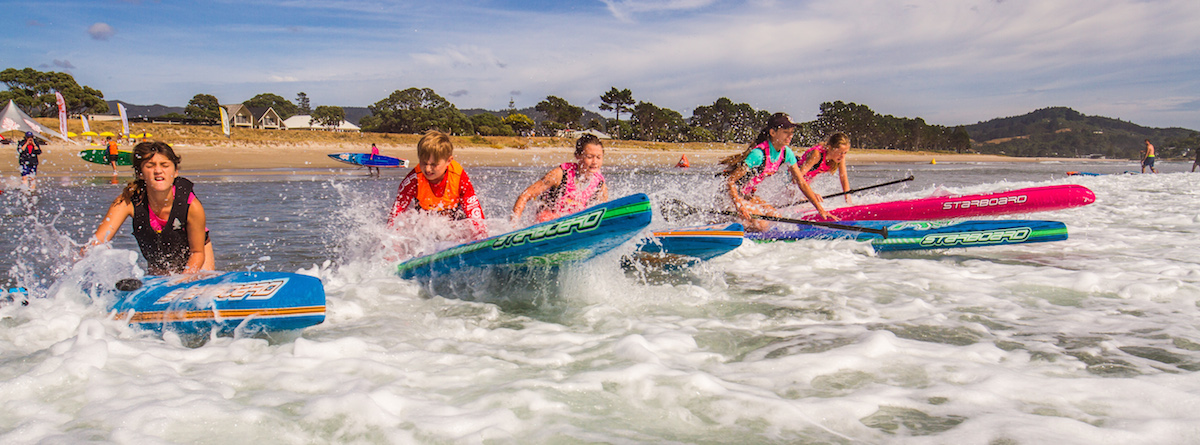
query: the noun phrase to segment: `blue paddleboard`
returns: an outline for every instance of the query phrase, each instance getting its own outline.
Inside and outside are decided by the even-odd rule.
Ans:
[[[652,232],[651,236],[639,242],[634,257],[640,260],[666,261],[672,263],[686,263],[708,260],[732,251],[743,243],[745,232],[741,223],[726,223],[700,226],[677,228]]]
[[[1066,224],[1056,221],[1029,220],[980,220],[976,221],[837,221],[837,224],[876,229],[887,228],[887,239],[877,234],[848,231],[820,227],[777,223],[768,231],[746,234],[746,238],[759,242],[778,241],[793,241],[807,239],[853,239],[861,241],[869,241],[876,251],[890,251],[956,248],[1056,241],[1065,240],[1068,236]]]
[[[381,155],[375,155],[373,156],[369,153],[336,153],[327,155],[332,159],[349,164],[364,167],[387,168],[399,168],[408,166],[408,161],[404,159],[400,159]]]
[[[117,319],[128,319],[131,325],[160,333],[168,329],[183,335],[206,335],[215,329],[219,334],[228,335],[238,329],[249,334],[266,333],[296,330],[322,323],[325,318],[325,291],[319,278],[293,273],[271,272],[207,272],[148,277],[143,280],[129,279],[118,282],[118,298],[109,308]]]
[[[590,207],[582,211],[515,231],[447,249],[440,252],[406,261],[397,266],[397,273],[403,278],[429,278],[450,274],[466,269],[493,266],[555,266],[566,263],[583,261],[604,253],[629,240],[650,223],[652,216],[648,195],[635,194]]]

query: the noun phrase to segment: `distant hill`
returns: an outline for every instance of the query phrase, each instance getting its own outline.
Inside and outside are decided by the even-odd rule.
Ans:
[[[109,108],[109,114],[114,115],[118,115],[117,103],[123,104],[129,117],[133,118],[140,117],[156,117],[165,115],[171,113],[176,113],[183,114],[184,107],[174,107],[157,104],[151,105],[136,105],[117,100],[110,100],[106,102]]]
[[[1067,107],[1050,107],[1036,110],[1025,115],[993,119],[964,127],[972,139],[972,147],[981,153],[1002,154],[1013,156],[1054,156],[1077,157],[1102,156],[1109,158],[1138,159],[1144,146],[1143,140],[1149,139],[1155,146],[1159,155],[1165,158],[1186,156],[1200,144],[1200,132],[1182,128],[1151,128],[1112,118],[1085,115]]]

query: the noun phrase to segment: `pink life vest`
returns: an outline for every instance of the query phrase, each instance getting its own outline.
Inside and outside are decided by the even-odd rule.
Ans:
[[[559,166],[563,171],[562,183],[554,190],[549,191],[549,196],[556,200],[552,203],[547,203],[549,211],[539,212],[538,221],[546,221],[587,208],[591,199],[605,182],[604,176],[597,170],[590,171],[592,176],[588,182],[586,187],[581,189],[577,186],[576,182],[578,171],[578,164],[571,162],[565,162]]]
[[[751,178],[742,188],[742,194],[746,196],[750,196],[754,194],[759,184],[768,177],[776,173],[786,158],[787,146],[780,150],[778,159],[772,161],[769,157],[771,145],[769,141],[765,141],[753,148],[755,149],[762,150],[764,154],[764,161],[763,165],[756,168],[757,174]]]
[[[821,173],[830,171],[830,167],[826,161],[827,149],[819,144],[807,150],[804,154],[803,160],[807,160],[812,153],[819,153],[820,157],[820,161],[810,170],[803,173],[804,180],[810,183],[812,179]],[[802,165],[804,161],[800,161]]]

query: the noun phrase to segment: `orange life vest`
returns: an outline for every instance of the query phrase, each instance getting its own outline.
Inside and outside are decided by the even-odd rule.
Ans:
[[[117,155],[119,150],[118,145],[116,141],[109,141],[108,144],[108,154],[113,155]]]
[[[427,211],[444,212],[454,209],[458,206],[460,199],[460,179],[464,169],[456,160],[451,160],[443,179],[445,186],[442,197],[434,194],[432,186],[428,181],[423,173],[417,173],[418,187],[416,199],[421,207]],[[419,164],[417,170],[421,169]]]

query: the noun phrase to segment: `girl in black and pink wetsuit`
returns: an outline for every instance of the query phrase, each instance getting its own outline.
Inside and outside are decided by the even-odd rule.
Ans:
[[[148,274],[155,275],[195,272],[214,269],[214,255],[206,224],[204,208],[192,191],[192,182],[177,175],[180,158],[169,145],[161,142],[143,142],[135,146],[132,157],[136,178],[111,205],[95,233],[90,245],[98,245],[110,241],[127,218],[132,218],[133,234],[148,264]]]
[[[604,148],[598,137],[586,133],[576,141],[575,161],[561,164],[525,190],[517,199],[513,207],[512,220],[514,224],[518,222],[528,201],[538,196],[542,207],[537,214],[536,222],[547,221],[582,210],[592,205],[608,201],[608,189],[603,175],[600,171],[603,163]]]

